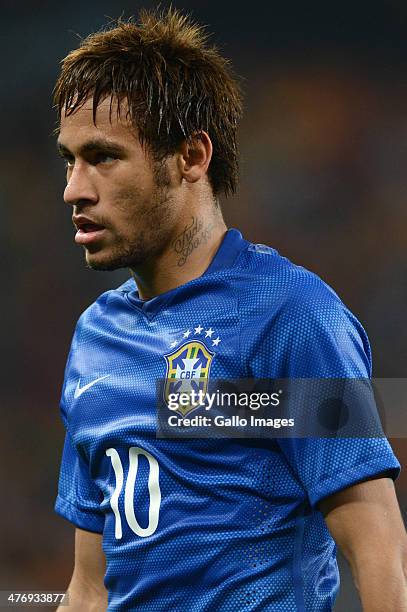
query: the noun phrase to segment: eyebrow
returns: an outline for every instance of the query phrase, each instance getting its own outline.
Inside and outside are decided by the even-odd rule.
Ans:
[[[93,139],[84,143],[79,149],[78,153],[81,155],[85,155],[89,153],[102,151],[113,155],[120,155],[124,153],[125,149],[121,146],[104,139]],[[68,147],[58,140],[56,144],[57,144],[57,149],[60,155],[72,155],[72,154]]]

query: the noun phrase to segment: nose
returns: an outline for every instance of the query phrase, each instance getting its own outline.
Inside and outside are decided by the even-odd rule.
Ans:
[[[96,187],[93,182],[89,168],[85,165],[78,162],[73,167],[68,173],[68,180],[64,192],[64,202],[72,206],[86,203],[93,204],[97,203],[98,197]]]

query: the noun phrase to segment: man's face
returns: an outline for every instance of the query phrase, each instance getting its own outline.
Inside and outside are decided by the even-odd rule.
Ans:
[[[124,119],[118,119],[115,102],[110,115],[110,97],[98,105],[95,126],[92,115],[92,101],[88,100],[81,108],[68,117],[62,116],[58,141],[58,147],[67,165],[67,184],[64,194],[64,201],[73,206],[73,221],[77,228],[75,242],[84,246],[87,264],[94,269],[111,270],[123,267],[136,267],[153,260],[169,243],[178,212],[174,194],[179,182],[174,158],[169,158],[159,165],[152,161],[141,146],[132,126]],[[120,116],[126,117],[125,106]]]

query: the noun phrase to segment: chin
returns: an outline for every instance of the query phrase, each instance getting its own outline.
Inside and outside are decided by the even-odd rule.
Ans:
[[[101,252],[97,253],[90,253],[86,250],[86,264],[90,269],[98,271],[113,271],[118,269],[129,268],[143,264],[146,259],[145,253],[137,252],[127,253],[129,252],[105,254]]]
[[[98,271],[113,271],[122,268],[127,267],[121,258],[100,257],[92,255],[90,257],[87,253],[86,259],[86,263],[88,268]]]

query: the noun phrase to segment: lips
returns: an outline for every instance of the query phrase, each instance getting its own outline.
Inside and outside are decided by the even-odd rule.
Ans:
[[[95,221],[81,215],[79,216],[74,216],[73,219],[74,224],[77,228],[77,232],[75,236],[75,242],[78,244],[86,245],[91,243],[100,239],[102,235],[106,230],[104,226],[95,222]]]
[[[85,233],[88,233],[101,230],[105,228],[104,227],[100,225],[94,223],[88,222],[90,223],[85,223],[80,225],[77,230],[80,230]]]

